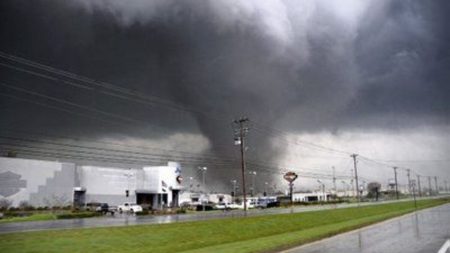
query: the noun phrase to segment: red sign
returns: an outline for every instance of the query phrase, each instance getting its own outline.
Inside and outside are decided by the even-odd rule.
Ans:
[[[294,182],[297,179],[298,175],[294,172],[288,172],[283,176],[285,180],[286,180],[290,183]]]

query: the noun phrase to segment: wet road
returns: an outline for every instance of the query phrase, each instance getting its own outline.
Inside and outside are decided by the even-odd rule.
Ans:
[[[58,229],[89,228],[96,227],[104,227],[123,226],[149,224],[156,224],[177,222],[216,219],[231,217],[240,217],[244,216],[244,212],[241,210],[233,210],[235,211],[217,212],[202,212],[191,214],[169,215],[164,215],[156,216],[152,215],[144,216],[137,216],[122,214],[117,214],[114,216],[109,216],[89,218],[80,219],[60,220],[44,221],[7,223],[0,224],[0,234],[4,233],[21,232]],[[345,204],[312,206],[304,207],[304,206],[289,208],[254,209],[252,209],[247,212],[247,216],[255,216],[271,214],[278,214],[304,212],[310,211],[339,208],[346,208],[358,205],[356,204]],[[362,205],[383,204],[379,202],[367,202],[359,204]],[[382,203],[391,203],[395,201],[386,201]]]
[[[146,216],[136,216],[124,214],[117,214],[113,216],[109,216],[89,218],[79,219],[46,221],[26,222],[5,223],[0,225],[0,233],[23,232],[56,229],[88,228],[93,227],[103,227],[122,226],[146,224],[156,224],[189,221],[205,220],[232,217],[240,217],[244,216],[244,212],[241,210],[232,210],[234,211],[219,212],[221,211],[189,214],[171,215],[164,215],[156,216],[152,215]],[[338,205],[330,205],[301,207],[285,208],[257,209],[251,209],[247,211],[247,216],[254,216],[272,214],[294,213],[337,208],[345,208],[355,206],[358,204],[340,204]],[[373,203],[364,203],[360,205],[380,204],[378,201]]]
[[[324,240],[285,251],[283,253],[324,253],[331,252],[360,253],[376,252],[415,253],[431,253],[438,252],[441,247],[450,237],[450,204],[429,209],[364,228],[347,233],[335,236]],[[450,253],[450,249],[442,252]]]
[[[6,223],[0,224],[0,234],[4,233],[21,232],[45,230],[58,229],[86,228],[99,227],[127,226],[131,225],[154,224],[171,223],[175,222],[192,221],[216,219],[231,217],[243,217],[245,213],[241,210],[234,210],[232,211],[228,211],[200,212],[191,214],[169,215],[157,215],[137,216],[126,214],[115,214],[114,216],[106,215],[108,216],[90,218],[63,220],[24,222]],[[354,206],[357,204],[342,204],[338,205],[330,205],[303,207],[285,208],[259,209],[252,209],[247,211],[247,216],[254,216],[272,214],[277,214],[303,212],[337,208],[344,208]]]

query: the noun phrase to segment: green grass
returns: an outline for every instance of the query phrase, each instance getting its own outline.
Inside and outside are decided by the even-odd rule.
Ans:
[[[52,220],[56,219],[56,215],[52,213],[37,213],[29,216],[19,217],[10,217],[4,218],[0,220],[0,225],[1,223],[20,222],[35,221]]]
[[[289,214],[260,216],[256,217],[219,219],[215,220],[154,225],[144,225],[124,227],[81,229],[34,232],[7,234],[0,235],[0,247],[3,252],[179,252],[183,251],[192,252],[260,252],[276,250],[312,241],[350,230],[414,211],[413,202],[401,202],[389,204],[375,205],[356,208],[349,208]],[[418,200],[418,208],[426,208],[450,202],[450,199]]]

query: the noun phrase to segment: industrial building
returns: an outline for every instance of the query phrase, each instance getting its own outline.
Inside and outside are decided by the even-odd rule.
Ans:
[[[312,192],[310,193],[293,193],[292,197],[294,202],[308,202],[327,201],[330,197],[331,193],[327,192]]]
[[[179,196],[182,181],[180,164],[171,161],[165,166],[146,166],[138,168],[119,168],[92,166],[80,166],[73,163],[16,158],[0,158],[0,199],[5,198],[11,201],[13,206],[18,206],[23,200],[36,207],[43,206],[65,206],[69,205],[80,206],[90,202],[103,202],[112,205],[118,205],[124,202],[129,202],[146,205],[154,209],[162,207],[177,207],[179,203]]]

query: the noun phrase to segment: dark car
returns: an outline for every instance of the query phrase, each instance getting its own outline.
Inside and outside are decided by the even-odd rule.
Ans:
[[[101,203],[101,205],[97,207],[95,211],[97,212],[101,212],[103,214],[111,213],[111,215],[114,215],[115,211],[115,208],[114,207],[110,207],[107,203]]]
[[[87,211],[97,211],[98,208],[101,207],[102,203],[96,202],[90,202],[86,204],[85,209]]]

